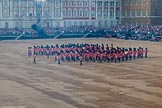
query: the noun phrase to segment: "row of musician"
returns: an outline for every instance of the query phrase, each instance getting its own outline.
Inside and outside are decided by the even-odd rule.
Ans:
[[[145,49],[141,47],[137,48],[122,48],[118,47],[114,48],[112,43],[110,47],[109,47],[107,43],[105,47],[102,43],[102,45],[98,45],[86,44],[82,46],[69,46],[71,47],[59,46],[57,45],[53,47],[45,46],[38,46],[28,47],[28,55],[29,57],[33,56],[34,60],[33,64],[34,63],[36,63],[36,57],[39,56],[47,56],[47,58],[50,58],[50,56],[53,56],[55,61],[56,61],[60,64],[61,61],[69,61],[67,62],[74,61],[80,61],[80,64],[81,66],[83,61],[92,62],[97,62],[95,61],[102,62],[117,62],[126,61],[138,58],[147,58],[148,53],[148,49],[146,47]]]

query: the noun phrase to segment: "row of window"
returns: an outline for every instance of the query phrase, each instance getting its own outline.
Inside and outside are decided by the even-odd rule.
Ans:
[[[65,9],[64,7],[63,12],[63,16],[66,17],[89,17],[90,15],[90,13],[92,17],[95,17],[96,15],[96,10],[91,10],[91,13],[90,12],[88,8],[86,9]],[[110,9],[110,11],[107,10],[109,9],[104,9],[102,14],[102,9],[98,9],[97,11],[97,15],[98,17],[102,17],[102,15],[105,17],[111,16],[109,17],[111,18],[115,17],[113,16],[120,17],[120,10],[118,10],[114,11],[114,9]],[[27,9],[25,8],[21,8],[20,12],[19,9],[20,8],[13,8],[13,13],[12,11],[13,17],[17,17],[21,16],[22,17],[26,17],[27,15]],[[51,15],[49,8],[45,8],[41,13],[41,17],[42,16],[49,18]],[[28,16],[32,18],[32,17],[36,16],[34,14],[34,8],[29,8],[28,11]],[[62,10],[58,9],[55,9],[54,14],[55,17],[60,17],[61,15],[60,11]],[[108,14],[109,12],[109,16]],[[116,12],[116,16],[115,14]]]
[[[27,8],[20,8],[20,11],[19,8],[16,7],[13,7],[12,11],[13,17],[19,17],[20,15],[21,17],[26,17],[27,16],[27,13],[29,17],[33,17],[33,16],[36,16],[34,15],[34,12],[35,11],[34,8],[28,8],[28,10],[27,10]],[[49,17],[50,16],[50,10],[49,10],[49,7],[46,7],[46,8],[45,7],[43,11],[41,10],[41,16]],[[28,11],[28,12],[27,12]]]
[[[86,7],[89,6],[90,2],[88,1],[64,1],[63,4],[64,8],[66,6],[72,7],[70,6],[76,7],[81,6],[82,8],[82,6]],[[104,6],[108,6],[109,1],[108,3],[108,1],[98,1],[97,4],[97,6],[101,7],[102,6],[102,2]],[[110,2],[110,6],[114,6],[115,2],[116,3],[116,6],[120,6],[120,2],[118,0],[117,2],[111,1]],[[97,2],[93,1],[91,3],[92,8],[94,5],[95,7],[95,3]]]
[[[130,5],[138,5],[149,4],[149,0],[126,0],[124,1],[124,5],[127,5],[125,6]]]
[[[63,6],[89,6],[89,1],[63,1]]]
[[[120,1],[115,2],[113,1],[107,2],[109,1],[98,1],[97,4],[99,7],[102,7],[102,2],[103,4],[103,5],[107,7],[108,5],[108,3],[110,3],[110,7],[114,7],[114,6],[116,2],[116,6],[119,7],[120,5]]]
[[[90,13],[92,17],[95,17],[96,15],[96,10],[91,10],[91,14],[88,9],[82,10],[84,9],[78,9],[80,10],[76,9],[72,10],[73,9],[66,9],[68,10],[64,9],[63,12],[63,16],[65,17],[69,16],[67,17],[79,17],[77,16],[82,17],[89,17]],[[97,14],[98,17],[102,17],[102,13],[104,17],[108,17],[108,10],[106,9],[103,10],[103,14],[102,11],[102,9],[98,9]],[[110,13],[110,18],[113,18],[115,15],[116,13],[116,17],[120,17],[120,12],[118,9],[115,14],[114,9],[110,9],[109,15]]]
[[[15,6],[19,6],[18,5],[22,6],[31,5],[31,6],[35,5],[36,1],[35,3],[35,0],[13,0],[12,4]],[[42,2],[41,1],[42,5],[46,6],[50,4],[50,2],[46,0],[46,1]],[[56,5],[59,5],[60,2],[57,0],[55,2]]]
[[[125,16],[126,17],[130,16],[128,17],[136,16],[134,17],[139,16],[149,16],[149,11],[147,10],[138,10],[140,11],[136,10],[134,11],[125,11],[124,17]]]
[[[83,16],[88,17],[89,15],[89,10],[87,9],[83,10],[83,9],[76,10],[78,9],[71,10],[73,9],[67,9],[69,10],[64,9],[63,12],[63,16],[70,16],[68,17],[75,16],[73,17],[81,16],[82,17]],[[93,10],[92,13],[94,13],[94,12]],[[92,14],[94,15],[96,14]]]

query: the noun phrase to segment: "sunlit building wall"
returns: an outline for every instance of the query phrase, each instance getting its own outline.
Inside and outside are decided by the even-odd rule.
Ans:
[[[162,10],[161,12],[162,6],[162,0],[122,0],[122,24],[142,24],[146,25],[144,24],[155,25],[162,24]]]

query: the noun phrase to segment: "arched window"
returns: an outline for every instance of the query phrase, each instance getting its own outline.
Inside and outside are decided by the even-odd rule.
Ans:
[[[75,0],[73,3],[74,8],[75,7],[77,6],[77,2]]]
[[[92,10],[91,12],[91,16],[94,17],[96,13],[95,14],[95,10]]]
[[[87,17],[89,16],[89,12],[88,9],[85,9],[84,12],[84,16]]]
[[[68,9],[68,16],[71,17],[72,15],[72,9]]]
[[[63,6],[66,6],[66,1],[63,1]]]
[[[63,16],[66,16],[66,9],[63,9]]]
[[[79,15],[80,17],[83,16],[83,10],[81,8],[79,11]]]
[[[108,10],[106,9],[104,9],[104,16],[105,18],[108,17]]]
[[[73,11],[73,15],[74,17],[78,16],[77,10],[76,7]]]

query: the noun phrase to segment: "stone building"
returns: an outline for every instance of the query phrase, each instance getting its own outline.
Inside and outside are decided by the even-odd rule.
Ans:
[[[120,24],[121,22],[121,0],[45,0],[42,4],[41,13],[41,25],[44,27],[57,27],[55,26],[65,27],[73,25],[92,25],[100,27],[108,27],[112,25]],[[36,22],[36,8],[35,1],[37,0],[0,0],[0,28],[30,28],[32,24]]]

